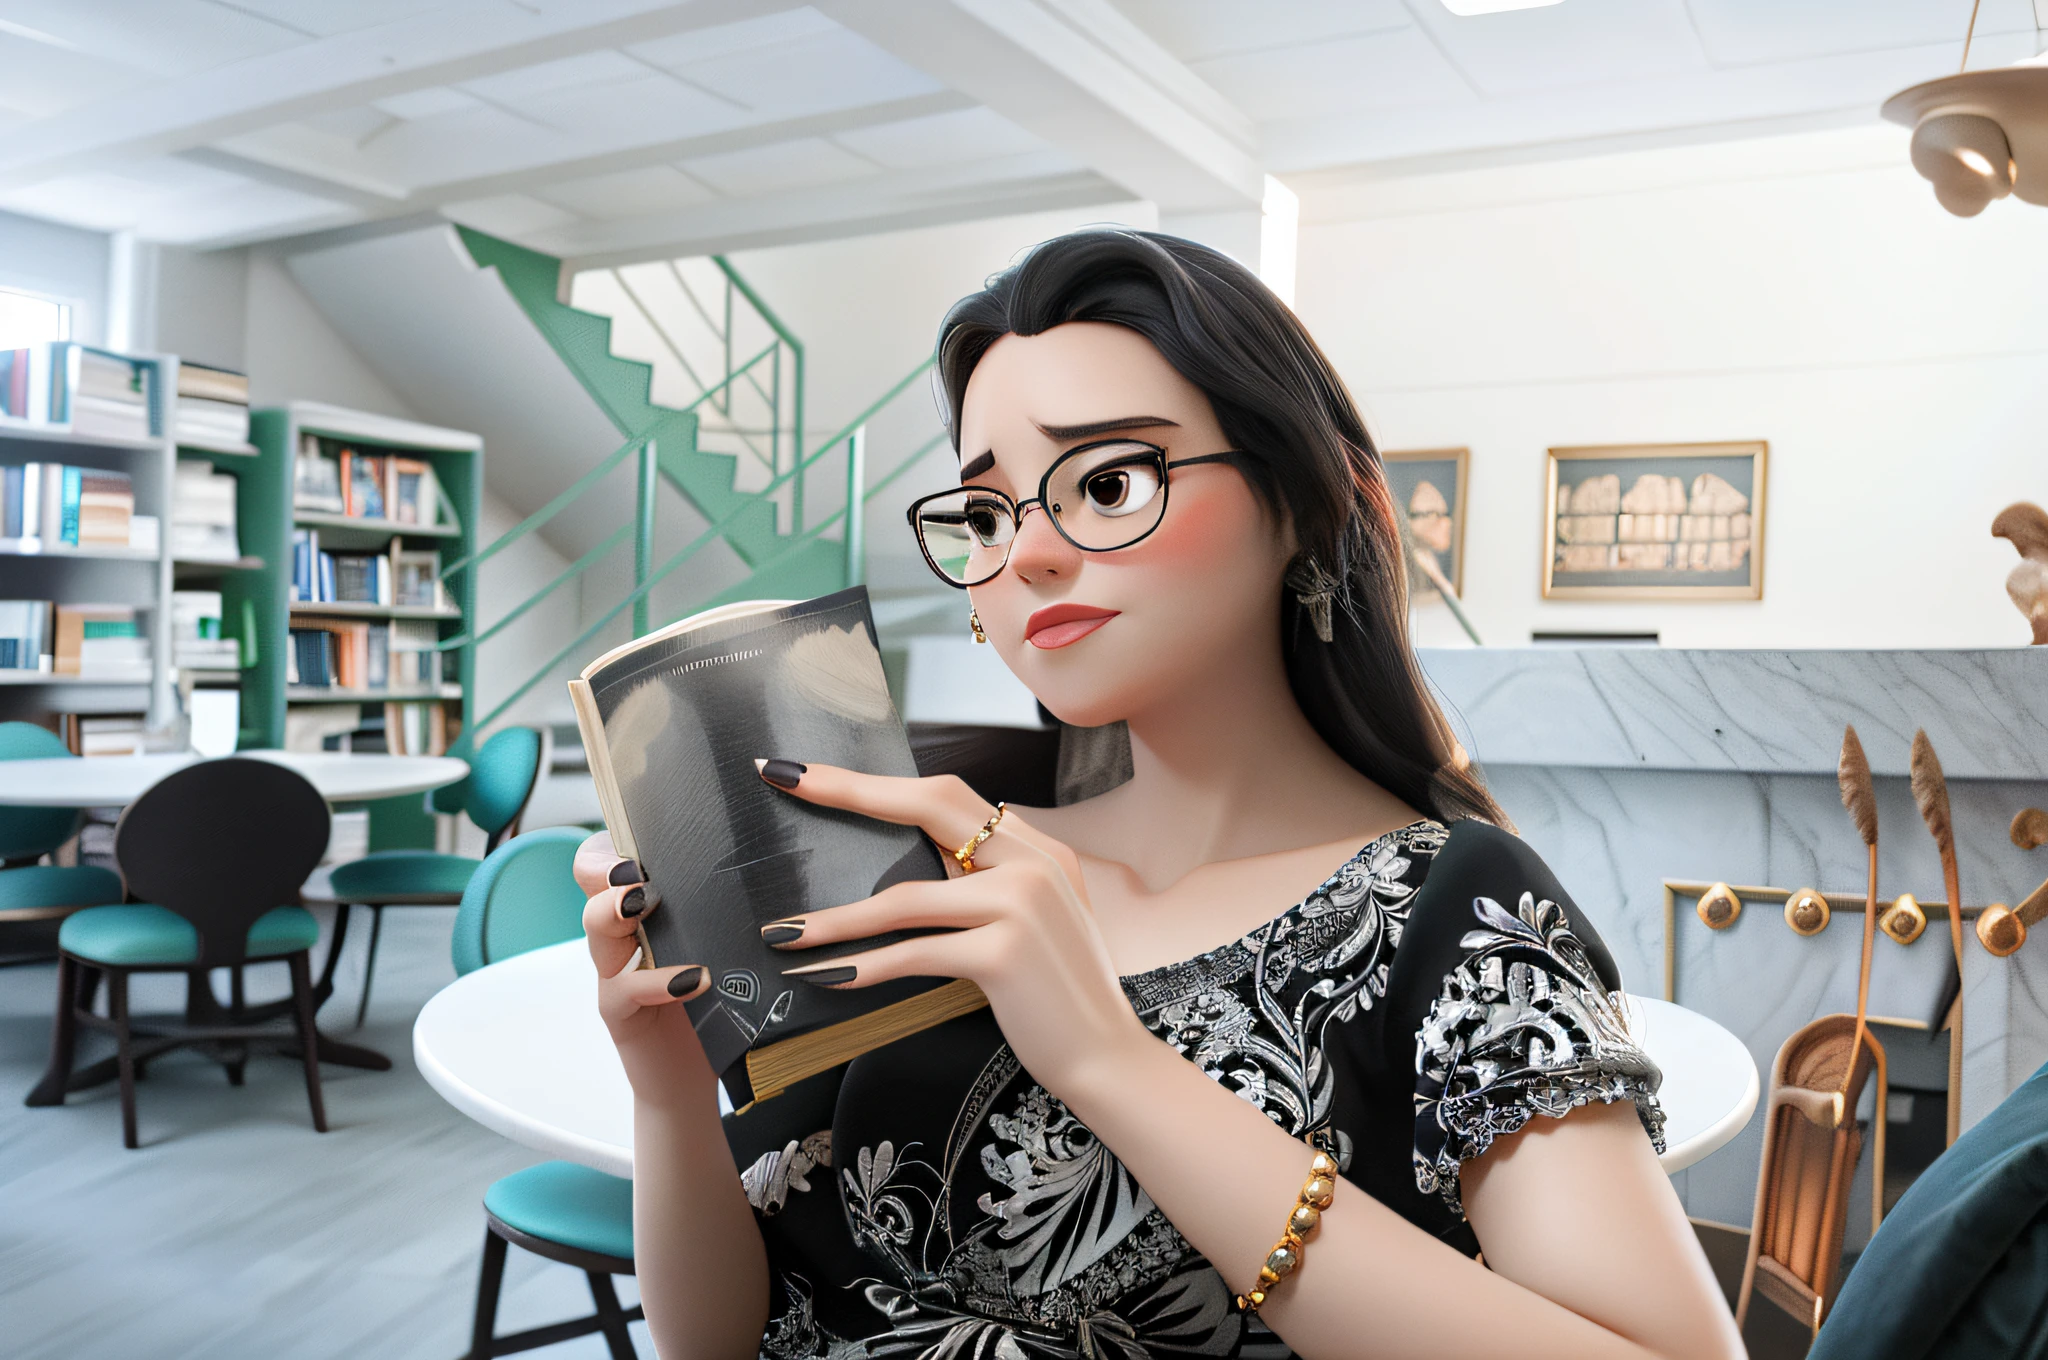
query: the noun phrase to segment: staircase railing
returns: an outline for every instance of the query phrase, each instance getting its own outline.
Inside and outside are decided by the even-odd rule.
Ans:
[[[791,560],[843,522],[839,585],[856,585],[864,579],[865,547],[861,514],[848,515],[849,507],[863,508],[947,438],[943,431],[925,439],[871,484],[866,479],[869,425],[880,413],[929,371],[933,361],[926,359],[806,455],[789,461],[767,484],[746,495],[658,565],[652,562],[656,503],[653,446],[643,433],[634,435],[548,503],[475,554],[452,565],[443,574],[474,569],[519,538],[535,531],[580,499],[638,448],[641,455],[633,518],[475,636],[479,646],[597,564],[630,539],[634,546],[633,587],[537,668],[474,723],[474,731],[483,732],[529,692],[580,653],[630,608],[634,637],[649,632],[649,593],[722,535],[748,511],[787,488],[800,488],[810,473],[835,455],[844,455],[845,497],[838,509],[782,538],[775,552],[751,564],[756,578]],[[693,406],[708,402],[743,375],[738,370],[699,395]],[[461,646],[472,639],[466,633],[440,643],[443,649]],[[747,583],[724,592],[724,597],[747,598]]]

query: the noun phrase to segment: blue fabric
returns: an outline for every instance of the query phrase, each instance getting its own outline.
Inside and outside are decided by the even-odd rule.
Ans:
[[[580,826],[538,830],[511,839],[485,859],[470,881],[457,914],[452,943],[453,962],[458,975],[532,949],[580,937],[585,897],[573,878],[574,851],[588,835]]]
[[[1808,1360],[1973,1360],[1977,1357],[2040,1357],[2048,1354],[2048,1066],[2044,1066],[1943,1154],[1904,1194],[1849,1274]]]
[[[562,1245],[630,1260],[633,1255],[632,1220],[632,1182],[573,1163],[551,1161],[515,1172],[490,1185],[483,1201],[488,1212],[519,1232]]]
[[[472,821],[488,835],[494,836],[518,817],[538,776],[543,740],[539,730],[531,727],[512,727],[496,733],[470,759],[470,772],[465,782],[464,809]]]
[[[395,850],[379,852],[334,868],[330,878],[333,895],[337,901],[363,904],[400,902],[421,897],[441,896],[456,897],[462,894],[482,861],[424,850]]]
[[[190,922],[166,908],[151,903],[92,907],[66,918],[59,929],[59,948],[83,960],[120,966],[173,966],[198,960],[198,934]],[[270,958],[308,949],[319,939],[318,921],[302,906],[290,905],[274,908],[249,926],[246,949],[249,958]]]
[[[120,875],[102,867],[35,865],[0,871],[0,910],[120,904],[124,895]]]
[[[83,812],[74,808],[0,807],[0,860],[39,857],[56,849],[75,833]],[[0,722],[0,762],[24,759],[73,757],[63,741],[47,729],[27,722]],[[108,900],[119,901],[119,894]]]

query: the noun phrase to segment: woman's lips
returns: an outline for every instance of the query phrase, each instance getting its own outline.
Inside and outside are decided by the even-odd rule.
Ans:
[[[1121,612],[1078,604],[1064,603],[1046,607],[1034,612],[1026,622],[1025,639],[1029,644],[1043,650],[1057,649],[1072,644],[1096,630]]]

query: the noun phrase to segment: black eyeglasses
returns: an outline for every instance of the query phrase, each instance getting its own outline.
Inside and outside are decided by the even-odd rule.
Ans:
[[[1057,532],[1074,547],[1087,552],[1109,552],[1140,542],[1158,527],[1166,512],[1170,470],[1206,463],[1233,462],[1242,455],[1236,450],[1168,461],[1167,452],[1158,446],[1129,439],[1112,439],[1075,447],[1056,460],[1041,478],[1037,496],[1019,502],[997,489],[969,486],[922,497],[910,505],[907,515],[929,567],[947,583],[964,589],[993,579],[1006,564],[1025,511],[1034,504],[1044,510]]]

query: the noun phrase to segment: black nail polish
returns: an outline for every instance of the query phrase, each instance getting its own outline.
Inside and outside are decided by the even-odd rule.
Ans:
[[[760,770],[761,776],[768,782],[776,787],[786,790],[794,789],[807,769],[806,764],[782,759],[770,759],[765,761]]]
[[[776,946],[792,943],[800,939],[805,931],[801,922],[785,922],[772,924],[761,929],[761,938],[767,945]]]
[[[785,976],[794,976],[804,981],[818,985],[837,985],[853,981],[858,973],[854,966],[843,965],[806,973],[786,973]]]
[[[646,882],[646,875],[636,860],[626,859],[615,865],[610,872],[608,880],[611,886],[626,886]]]
[[[644,886],[634,886],[622,895],[619,906],[620,917],[630,920],[639,917],[652,905],[659,902],[658,895],[650,898],[651,888]]]
[[[701,966],[690,966],[682,969],[672,977],[667,985],[667,989],[671,996],[682,998],[697,990],[702,983],[707,970]]]

